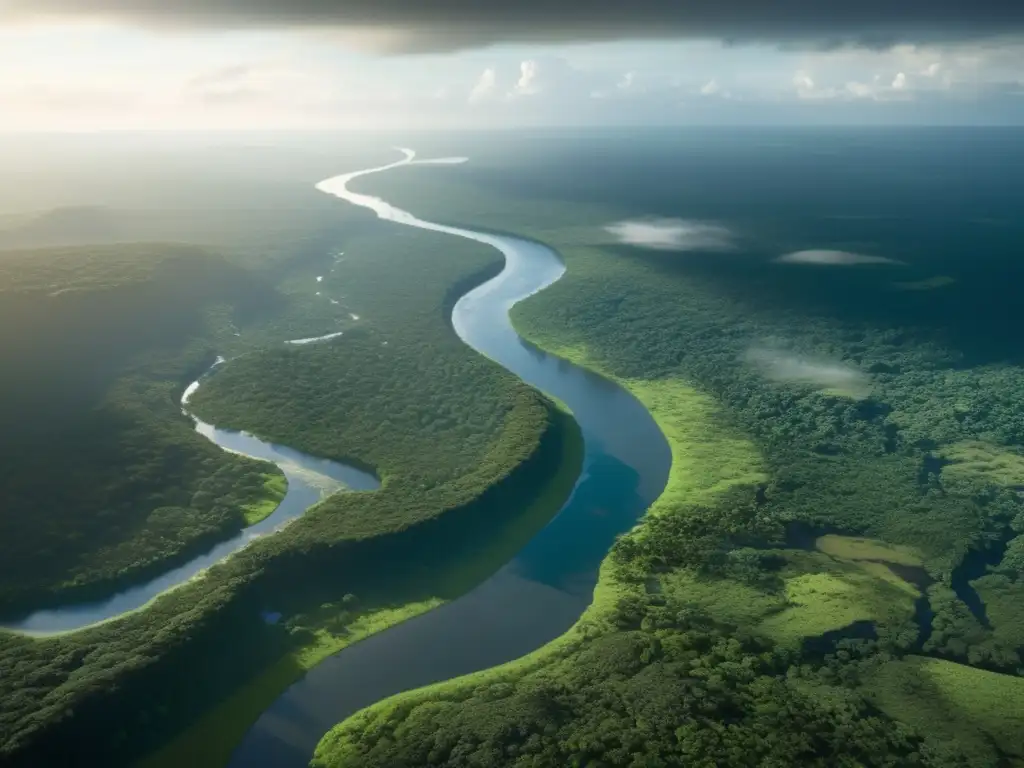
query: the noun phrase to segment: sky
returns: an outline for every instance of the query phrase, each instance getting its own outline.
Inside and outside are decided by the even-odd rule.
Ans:
[[[608,125],[823,124],[1024,124],[1024,5],[1001,0],[820,1],[690,0],[521,0],[500,4],[477,0],[143,0],[0,0],[0,131],[422,129]]]

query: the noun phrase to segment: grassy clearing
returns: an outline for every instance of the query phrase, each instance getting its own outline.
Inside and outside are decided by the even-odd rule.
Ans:
[[[878,667],[865,682],[864,693],[884,712],[941,741],[949,741],[966,750],[973,759],[972,765],[987,766],[1000,764],[992,744],[1004,752],[1018,758],[1024,757],[1024,733],[1019,726],[1024,720],[1024,679],[974,668],[939,659],[911,656],[901,660],[888,662]]]
[[[984,441],[962,441],[949,446],[943,450],[942,455],[950,464],[943,469],[943,474],[954,478],[979,481],[1006,486],[1024,486],[1024,456]]]
[[[758,629],[783,645],[796,645],[805,638],[816,637],[831,631],[838,630],[860,621],[871,621],[881,625],[895,625],[913,617],[914,601],[919,595],[916,589],[899,579],[881,564],[841,563],[816,553],[791,553],[785,584],[786,608],[761,622]],[[877,565],[879,571],[863,570],[862,565]]]
[[[1019,757],[1024,757],[1024,731],[1020,728],[1024,720],[1024,679],[970,667],[939,659],[913,658],[906,661],[911,664],[916,664],[937,687],[946,700],[995,740],[1000,749]]]
[[[277,508],[287,493],[288,485],[287,478],[281,473],[265,473],[263,486],[266,492],[266,496],[263,500],[246,505],[241,509],[247,526],[255,525],[270,516]]]
[[[838,559],[857,561],[868,560],[909,566],[920,566],[923,562],[921,556],[913,548],[889,544],[879,540],[830,534],[818,538],[815,543],[815,549]]]

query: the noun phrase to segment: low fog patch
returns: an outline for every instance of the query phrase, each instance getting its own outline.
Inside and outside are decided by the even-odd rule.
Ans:
[[[903,263],[890,258],[837,250],[803,250],[783,255],[774,260],[778,263],[795,264],[806,264],[836,266],[848,266],[868,264],[899,264]]]
[[[744,360],[767,378],[782,383],[808,386],[818,390],[860,399],[867,397],[870,392],[870,377],[858,369],[835,360],[795,354],[779,348],[768,346],[751,346],[744,355]]]
[[[725,227],[713,223],[671,218],[647,218],[620,221],[606,226],[605,231],[612,235],[618,243],[649,249],[667,251],[730,251],[735,249],[735,237],[732,231]]]

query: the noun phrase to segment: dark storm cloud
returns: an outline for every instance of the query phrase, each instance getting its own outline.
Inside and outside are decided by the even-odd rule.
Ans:
[[[337,27],[382,32],[367,35],[367,44],[392,51],[451,50],[504,42],[574,42],[621,39],[715,38],[729,42],[763,42],[830,47],[851,43],[881,48],[898,42],[937,42],[974,39],[1018,33],[1024,28],[1024,2],[1017,0],[179,0],[7,0],[5,16],[60,15],[118,18],[143,25],[225,28]]]

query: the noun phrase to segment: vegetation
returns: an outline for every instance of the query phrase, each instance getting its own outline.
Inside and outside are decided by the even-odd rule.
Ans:
[[[557,246],[568,266],[568,277],[514,309],[515,323],[531,341],[624,383],[649,407],[672,445],[673,465],[667,489],[639,526],[620,539],[603,565],[592,605],[568,634],[512,664],[388,699],[339,724],[319,745],[317,767],[772,765],[989,767],[1020,762],[1024,508],[1018,480],[1024,425],[1018,332],[1006,319],[1019,301],[1018,237],[998,238],[954,221],[1001,216],[1010,232],[1018,197],[983,185],[986,162],[956,163],[949,184],[936,183],[952,154],[913,135],[871,144],[873,163],[862,163],[864,138],[806,136],[770,152],[750,138],[649,138],[623,152],[594,138],[530,156],[482,151],[462,182],[412,168],[359,182],[425,217],[520,232]],[[129,763],[159,745],[151,766],[220,760],[260,707],[325,653],[451,597],[489,572],[538,529],[573,485],[580,441],[563,413],[454,341],[444,319],[458,290],[496,269],[495,257],[452,239],[352,222],[343,244],[313,244],[302,259],[258,258],[264,274],[282,278],[254,322],[222,305],[204,311],[218,344],[191,357],[200,371],[214,350],[235,359],[198,392],[195,408],[212,420],[373,468],[385,480],[380,492],[333,496],[277,536],[265,538],[139,613],[72,635],[37,640],[0,635],[0,762],[17,766]],[[651,213],[731,222],[740,247],[732,253],[643,250],[612,242],[605,224]],[[809,247],[885,250],[900,266],[818,267],[775,263],[778,255]],[[909,151],[928,154],[930,173],[910,179],[900,161]],[[281,348],[275,340],[341,332],[327,343]],[[983,160],[1018,150],[997,138],[975,150]],[[807,152],[815,152],[813,175],[795,170]],[[909,200],[929,212],[927,221],[902,205]],[[966,184],[971,199],[943,197]],[[267,609],[283,614],[278,624],[262,621]]]
[[[275,510],[287,492],[287,479],[272,473],[268,473],[264,477],[263,487],[266,493],[266,498],[261,501],[246,505],[242,510],[246,524],[250,526],[258,523],[270,516]]]
[[[860,537],[840,536],[832,534],[819,537],[815,543],[816,549],[837,559],[887,563],[909,566],[920,566],[922,562],[920,555],[910,548],[891,545],[884,542]]]
[[[155,764],[180,764],[181,756],[215,766],[265,704],[306,669],[346,644],[461,594],[506,562],[558,509],[574,485],[582,460],[581,439],[571,417],[456,340],[447,316],[459,290],[498,268],[498,259],[477,246],[455,247],[442,236],[392,238],[391,230],[364,229],[323,252],[318,263],[297,267],[250,319],[217,305],[204,315],[211,327],[182,348],[193,364],[177,385],[161,384],[165,404],[176,406],[182,388],[218,353],[232,359],[205,382],[190,404],[205,420],[244,429],[317,455],[349,461],[378,471],[384,483],[379,492],[339,494],[327,499],[278,534],[260,538],[195,581],[163,594],[146,609],[79,632],[41,639],[0,634],[0,761],[6,765],[127,764],[149,753]],[[306,337],[344,330],[340,337],[313,345],[281,345],[297,329]],[[263,493],[281,493],[259,467],[252,484]],[[248,499],[236,507],[237,520],[260,511]],[[260,618],[267,611],[283,614],[273,625]],[[182,429],[192,436],[190,421],[177,413]],[[205,744],[213,731],[220,735],[208,749]],[[380,562],[402,564],[381,571]]]
[[[276,466],[225,453],[197,434],[177,403],[181,388],[200,371],[211,349],[202,337],[216,334],[207,313],[215,304],[229,307],[243,315],[272,293],[254,276],[194,247],[138,245],[7,252],[0,255],[0,359],[19,374],[0,381],[0,426],[7,436],[0,456],[0,608],[7,612],[108,594],[115,588],[166,570],[271,511],[283,495],[284,479]]]
[[[974,480],[995,485],[1024,487],[1024,455],[1015,451],[980,441],[965,441],[952,444],[943,450],[940,457],[949,463],[943,470],[947,477],[966,480]]]
[[[1024,714],[1024,680],[941,660],[908,655],[904,660],[884,662],[870,672],[868,689],[872,701],[886,713],[907,723],[945,744],[946,748],[965,750],[977,765],[997,765],[999,751],[1018,756],[1024,753],[1019,724]]]
[[[620,540],[606,562],[592,608],[569,633],[540,651],[510,665],[392,698],[353,716],[324,737],[314,762],[319,767],[748,764],[994,766],[1024,759],[1016,731],[1022,651],[1018,592],[1024,523],[1017,469],[1024,433],[1017,404],[1024,399],[1018,349],[993,307],[1012,308],[1010,261],[963,267],[963,254],[903,242],[878,223],[878,238],[897,247],[907,290],[893,291],[891,271],[785,268],[770,261],[793,246],[723,255],[650,251],[609,244],[604,224],[651,210],[716,218],[735,215],[771,234],[763,197],[746,197],[736,184],[716,188],[712,174],[670,173],[668,156],[630,145],[629,163],[649,170],[587,168],[583,151],[508,161],[484,154],[466,182],[425,179],[414,168],[360,181],[362,188],[428,218],[521,233],[555,245],[567,262],[568,277],[513,310],[517,325],[534,343],[602,371],[629,386],[653,410],[673,446],[673,480],[640,527]],[[680,473],[714,478],[717,464],[679,462],[692,432],[675,432],[665,413],[686,411],[696,397],[713,406],[696,434],[727,435],[726,445],[708,444],[707,459],[722,451],[721,493],[687,495]],[[871,223],[842,224],[832,217],[813,245],[870,236]],[[704,167],[717,142],[689,150],[682,139],[676,145],[691,166]],[[867,389],[858,400],[839,396],[834,385],[836,371]],[[822,208],[809,191],[797,206],[780,174],[770,175],[789,207]],[[731,143],[723,157],[735,168],[737,151],[757,165],[762,157]],[[800,237],[815,236],[815,224],[802,219]],[[661,403],[643,389],[648,386],[670,393]],[[848,203],[870,219],[864,197]],[[928,269],[956,276],[931,280]]]
[[[667,435],[703,435],[706,449],[693,452],[689,461],[674,462],[667,488],[642,525],[619,541],[603,569],[593,605],[568,634],[528,657],[496,669],[394,697],[356,715],[332,731],[318,747],[315,766],[525,765],[668,765],[675,761],[711,765],[794,760],[813,765],[884,765],[935,764],[919,756],[920,738],[870,714],[866,702],[854,695],[848,703],[823,710],[819,701],[787,685],[784,676],[795,654],[747,631],[713,621],[707,614],[711,603],[724,602],[736,619],[758,602],[763,616],[784,607],[787,598],[774,597],[757,564],[766,553],[729,548],[729,538],[751,524],[765,524],[748,481],[758,454],[717,420],[711,401],[673,382],[674,392],[690,406],[669,410],[655,397],[644,399]],[[699,576],[718,551],[734,563]],[[747,464],[717,463],[715,447]],[[787,550],[796,565],[805,553]]]

